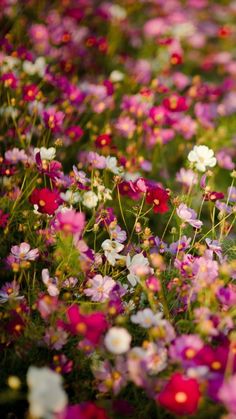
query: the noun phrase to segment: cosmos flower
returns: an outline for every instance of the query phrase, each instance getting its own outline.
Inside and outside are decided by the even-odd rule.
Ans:
[[[33,205],[37,205],[37,210],[42,213],[45,214],[51,215],[55,212],[59,205],[58,200],[59,202],[59,196],[58,192],[51,191],[47,188],[39,189],[36,188],[32,193],[29,199],[29,200]]]
[[[207,167],[214,167],[216,164],[216,159],[214,156],[214,151],[210,149],[206,146],[205,145],[201,145],[199,146],[194,146],[193,150],[188,154],[188,160],[192,163],[193,163],[197,170],[204,172],[207,170]]]
[[[158,403],[177,415],[190,415],[196,413],[200,397],[200,393],[199,384],[196,379],[192,378],[188,378],[178,373],[173,374],[168,382],[157,398]]]
[[[129,350],[131,341],[131,336],[125,328],[119,327],[111,327],[106,334],[104,339],[104,343],[108,351],[116,355],[120,355],[125,353]]]
[[[150,189],[149,187],[146,197],[146,202],[153,205],[153,209],[155,213],[164,213],[168,211],[168,205],[167,205],[169,197],[168,193],[164,189],[157,187],[151,187]]]
[[[84,294],[89,297],[91,297],[92,302],[93,301],[99,302],[103,302],[105,301],[109,298],[110,294],[116,283],[115,282],[111,277],[107,276],[102,277],[102,275],[96,275],[91,279],[89,281],[90,288],[86,288],[84,291]]]
[[[29,392],[28,399],[30,407],[30,414],[36,418],[54,419],[53,418],[55,414],[63,411],[67,404],[67,396],[62,386],[62,377],[58,374],[47,367],[39,368],[31,366],[27,373],[27,383],[29,387]]]
[[[187,205],[182,203],[179,206],[176,210],[177,215],[185,222],[186,222],[191,225],[195,228],[200,229],[203,223],[199,220],[197,220],[197,215],[195,211],[187,206]]]

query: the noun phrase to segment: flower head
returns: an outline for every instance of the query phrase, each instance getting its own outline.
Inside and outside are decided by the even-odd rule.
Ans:
[[[199,146],[194,146],[193,150],[188,154],[188,160],[192,163],[193,163],[197,170],[204,172],[206,171],[207,167],[213,167],[215,166],[217,161],[215,157],[214,156],[214,152],[206,146],[205,145],[201,145]]]
[[[117,327],[113,327],[108,330],[108,331],[104,339],[104,343],[107,349],[112,353],[116,355],[124,354],[125,353],[129,350],[131,341],[131,337],[127,330],[125,328]]]
[[[163,406],[168,409],[172,412],[178,415],[189,415],[194,414],[197,410],[200,397],[200,393],[199,384],[196,379],[192,378],[188,378],[184,376],[179,373],[174,373],[171,377],[169,381],[162,391],[157,397],[157,401]]]

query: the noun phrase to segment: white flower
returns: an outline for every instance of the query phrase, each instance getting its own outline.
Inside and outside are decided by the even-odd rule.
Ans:
[[[117,4],[114,4],[110,6],[109,10],[113,18],[115,18],[119,20],[124,20],[126,18],[127,14],[125,9]]]
[[[83,196],[83,205],[88,208],[91,209],[96,207],[98,202],[98,198],[96,194],[92,191],[87,191],[89,192],[85,192]]]
[[[149,328],[158,324],[162,318],[163,314],[164,313],[156,313],[155,315],[151,309],[147,308],[146,309],[138,311],[136,314],[131,316],[131,321],[136,324],[138,324],[142,327],[145,328]]]
[[[98,198],[100,202],[101,201],[106,202],[108,200],[112,200],[112,192],[109,188],[105,188],[105,186],[103,185],[97,185]]]
[[[211,167],[215,166],[217,161],[215,157],[214,156],[214,152],[206,146],[205,145],[201,145],[199,146],[194,146],[193,150],[188,154],[188,160],[193,163],[195,164],[196,169],[202,172],[206,171],[207,166]]]
[[[42,77],[44,76],[46,68],[46,63],[44,57],[38,57],[34,63],[30,62],[32,61],[25,60],[23,64],[23,68],[24,72],[30,75],[33,75],[37,74]]]
[[[117,70],[115,70],[111,72],[110,76],[110,80],[113,82],[119,82],[123,80],[124,78],[124,73],[121,72]]]
[[[35,157],[38,152],[40,153],[41,160],[45,160],[50,161],[54,159],[56,155],[56,149],[53,147],[48,148],[48,149],[44,147],[40,147],[42,148],[35,148],[34,151],[34,155]]]
[[[80,194],[78,192],[74,192],[70,190],[68,190],[64,193],[60,193],[60,197],[64,200],[63,201],[70,203],[70,204],[74,204],[80,201]]]
[[[30,406],[30,414],[35,418],[53,419],[56,413],[59,413],[63,411],[67,404],[67,396],[62,386],[62,378],[60,375],[46,367],[40,368],[35,367],[31,366],[27,373],[27,382],[29,389],[28,399]]]
[[[133,287],[136,285],[138,281],[140,276],[147,274],[152,272],[152,271],[149,266],[149,262],[147,258],[144,257],[142,253],[138,253],[140,254],[136,254],[132,259],[128,253],[126,260],[126,265],[130,273],[128,274],[127,278]]]
[[[125,328],[117,327],[112,327],[107,333],[104,339],[104,342],[107,349],[112,353],[116,355],[123,354],[127,352],[129,350],[131,341],[131,336]]]
[[[117,158],[115,157],[108,156],[106,159],[106,168],[116,175],[121,175],[123,173],[123,169],[122,168],[117,166]]]
[[[101,245],[104,251],[106,257],[110,264],[113,266],[115,265],[116,261],[117,260],[122,258],[123,257],[118,254],[123,250],[124,246],[124,245],[114,240],[106,239]]]

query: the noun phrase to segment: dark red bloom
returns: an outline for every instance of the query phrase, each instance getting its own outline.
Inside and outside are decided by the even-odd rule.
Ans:
[[[102,134],[98,136],[95,141],[95,145],[99,148],[102,148],[110,145],[111,141],[111,138],[109,134]]]
[[[69,325],[70,331],[74,334],[81,334],[91,342],[96,345],[98,343],[103,332],[107,329],[108,325],[104,314],[100,312],[96,312],[89,314],[81,314],[79,307],[73,304],[67,311],[67,316],[69,321]]]
[[[173,53],[171,56],[171,59],[170,60],[172,65],[175,65],[182,64],[183,60],[181,55],[177,53]]]
[[[48,188],[38,189],[36,188],[32,193],[29,199],[30,203],[31,203],[38,206],[38,211],[45,214],[52,215],[58,207],[59,205],[58,200],[59,202],[59,196],[58,192],[54,192],[49,190]]]
[[[35,100],[37,95],[38,95],[39,91],[38,87],[34,84],[32,84],[24,86],[23,91],[23,99],[28,102],[34,101]]]
[[[204,200],[206,201],[210,201],[215,202],[217,200],[222,199],[224,198],[224,194],[220,192],[211,191],[213,192],[208,192],[204,194]]]
[[[168,207],[167,203],[168,203],[169,196],[166,190],[163,189],[158,187],[151,187],[148,191],[146,197],[146,202],[153,205],[153,209],[155,213],[164,213],[168,211]]]
[[[193,414],[197,411],[198,405],[199,400],[201,395],[199,388],[199,384],[196,379],[192,378],[188,378],[184,376],[179,373],[174,373],[171,377],[169,381],[157,398],[157,401],[163,406],[172,412],[178,415],[189,415]]]

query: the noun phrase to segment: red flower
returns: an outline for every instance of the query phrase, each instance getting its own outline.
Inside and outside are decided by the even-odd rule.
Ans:
[[[183,60],[183,59],[181,55],[177,53],[173,53],[171,56],[171,60],[170,60],[172,65],[175,65],[182,64]]]
[[[95,141],[95,144],[98,148],[102,148],[110,145],[111,141],[111,139],[110,135],[106,134],[102,134],[98,136]]]
[[[213,192],[208,192],[204,194],[204,200],[206,201],[210,201],[215,202],[217,200],[222,199],[224,198],[224,194],[220,192],[212,191]]]
[[[30,85],[26,85],[23,89],[23,98],[25,101],[30,102],[35,100],[37,95],[38,95],[39,91],[37,86],[33,84],[28,84]]]
[[[174,413],[178,415],[190,415],[196,412],[198,407],[198,403],[201,395],[199,388],[199,384],[195,378],[189,378],[185,377],[179,373],[174,373],[170,379],[170,380],[162,391],[157,397],[157,401],[163,406]]]
[[[58,200],[59,202],[59,196],[58,192],[54,192],[49,190],[48,188],[38,189],[36,188],[32,193],[29,199],[29,200],[33,205],[37,205],[38,206],[38,210],[39,212],[51,215],[54,214],[55,210],[57,209],[59,205]]]
[[[79,306],[73,305],[68,309],[67,313],[68,319],[70,323],[70,329],[73,334],[81,334],[91,342],[96,345],[99,341],[102,333],[106,330],[108,325],[104,314],[100,312],[96,312],[91,314],[84,315],[80,313]]]
[[[148,191],[146,197],[146,203],[151,204],[155,207],[153,207],[155,213],[164,213],[168,211],[168,207],[167,203],[169,198],[167,191],[161,188],[157,187],[151,187]]]

